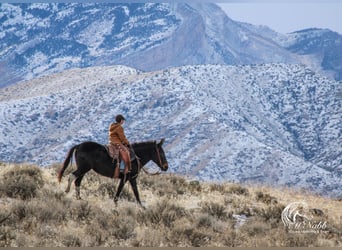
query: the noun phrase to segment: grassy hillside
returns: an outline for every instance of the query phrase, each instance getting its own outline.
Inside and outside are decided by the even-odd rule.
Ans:
[[[81,189],[82,200],[76,200],[74,186],[69,194],[63,193],[67,183],[67,177],[63,177],[61,185],[57,183],[56,172],[60,165],[45,169],[41,169],[35,166],[0,164],[0,246],[241,246],[245,247],[256,246],[342,246],[341,235],[341,201],[337,201],[289,190],[250,186],[243,186],[231,183],[219,184],[192,182],[182,177],[171,174],[151,176],[141,173],[138,180],[140,194],[146,209],[142,209],[136,205],[130,186],[125,186],[122,196],[117,207],[113,201],[116,183],[111,179],[103,177],[91,172],[85,176]],[[281,219],[281,213],[286,205],[295,201],[305,201],[310,207],[319,209],[322,220],[326,221],[324,232],[314,233],[289,233]]]

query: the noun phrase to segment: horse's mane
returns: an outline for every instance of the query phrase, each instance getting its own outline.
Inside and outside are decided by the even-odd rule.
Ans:
[[[132,146],[137,147],[144,147],[152,145],[156,143],[156,141],[152,140],[151,141],[137,142],[132,143]]]

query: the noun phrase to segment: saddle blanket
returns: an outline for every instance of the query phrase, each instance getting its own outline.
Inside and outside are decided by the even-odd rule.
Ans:
[[[136,158],[137,157],[134,151],[130,148],[129,147],[130,157],[131,162],[133,162]],[[111,155],[110,154],[109,149],[109,145],[103,145],[105,148],[109,157],[113,159]],[[123,161],[120,161],[120,169],[124,169],[125,168],[121,166],[125,166],[124,165]]]

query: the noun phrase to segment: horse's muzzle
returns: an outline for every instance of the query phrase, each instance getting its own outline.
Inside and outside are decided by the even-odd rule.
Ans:
[[[166,163],[162,165],[162,169],[163,171],[167,171],[168,169],[168,164]]]

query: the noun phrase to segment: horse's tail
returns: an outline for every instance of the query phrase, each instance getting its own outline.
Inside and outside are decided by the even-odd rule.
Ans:
[[[58,182],[61,182],[62,177],[72,158],[73,154],[75,150],[78,146],[79,145],[76,145],[72,147],[69,151],[65,160],[64,161],[63,166],[58,173]]]

